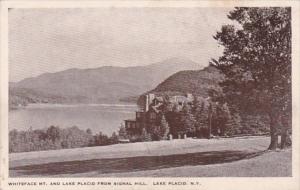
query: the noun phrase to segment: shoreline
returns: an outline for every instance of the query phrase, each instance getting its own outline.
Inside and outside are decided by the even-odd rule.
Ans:
[[[24,106],[19,106],[11,107],[11,110],[23,109],[28,108],[40,108],[57,107],[76,107],[93,106],[98,107],[96,106],[107,107],[138,107],[137,104],[127,103],[129,104],[120,104],[114,103],[110,104],[104,103],[85,103],[69,104],[65,103],[67,104],[48,103],[31,103]]]

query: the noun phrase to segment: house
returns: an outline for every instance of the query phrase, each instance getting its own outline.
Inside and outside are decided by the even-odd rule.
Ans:
[[[127,119],[126,121],[125,119],[125,128],[128,135],[131,135],[136,134],[138,129],[136,124],[136,120],[131,119]]]
[[[125,120],[125,128],[129,135],[140,135],[142,132],[144,128],[148,131],[149,128],[154,125],[160,125],[161,120],[165,103],[168,101],[171,105],[172,106],[176,106],[176,109],[181,110],[185,103],[191,103],[194,99],[193,95],[191,94],[187,94],[186,96],[180,95],[173,96],[166,98],[162,96],[157,96],[151,93],[144,96],[142,105],[140,105],[141,109],[140,110],[136,112],[136,116],[135,119],[131,119]]]

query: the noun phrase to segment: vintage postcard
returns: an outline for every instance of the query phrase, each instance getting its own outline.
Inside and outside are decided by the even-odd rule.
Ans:
[[[201,190],[216,189],[280,189],[295,190],[300,188],[299,167],[299,89],[300,53],[299,33],[300,3],[296,1],[65,1],[1,1],[1,151],[0,190],[21,189],[193,189]]]

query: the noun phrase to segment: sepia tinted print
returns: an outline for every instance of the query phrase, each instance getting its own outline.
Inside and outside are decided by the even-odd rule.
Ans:
[[[145,7],[141,8],[120,7],[114,8],[34,8],[26,9],[18,8],[10,9],[8,13],[9,53],[9,177],[287,177],[292,176],[292,162],[291,43],[291,7],[249,7],[200,8]]]

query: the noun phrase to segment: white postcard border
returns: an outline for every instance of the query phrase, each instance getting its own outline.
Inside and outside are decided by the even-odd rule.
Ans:
[[[300,103],[300,75],[296,72],[300,71],[300,44],[299,36],[300,32],[299,28],[300,8],[300,1],[227,1],[222,1],[4,1],[0,2],[1,10],[1,90],[1,113],[0,117],[1,121],[1,153],[0,188],[7,189],[93,189],[186,189],[198,189],[202,190],[213,189],[222,189],[226,190],[239,189],[268,189],[277,190],[287,189],[300,189],[299,182],[299,168],[300,153],[299,149]],[[83,178],[10,178],[8,175],[8,110],[8,45],[8,8],[88,8],[113,7],[122,7],[223,7],[246,6],[292,6],[292,80],[293,84],[292,89],[293,115],[293,152],[292,156],[293,164],[292,171],[293,177],[253,177],[249,178],[245,177],[226,177],[174,178]],[[82,182],[94,181],[95,182],[108,181],[115,182],[120,181],[129,182],[146,182],[148,186],[58,186],[24,186],[8,187],[8,181],[21,182],[65,182],[69,181]],[[202,184],[198,186],[182,186],[178,185],[172,186],[153,186],[153,181],[186,181],[184,182],[196,181]]]

